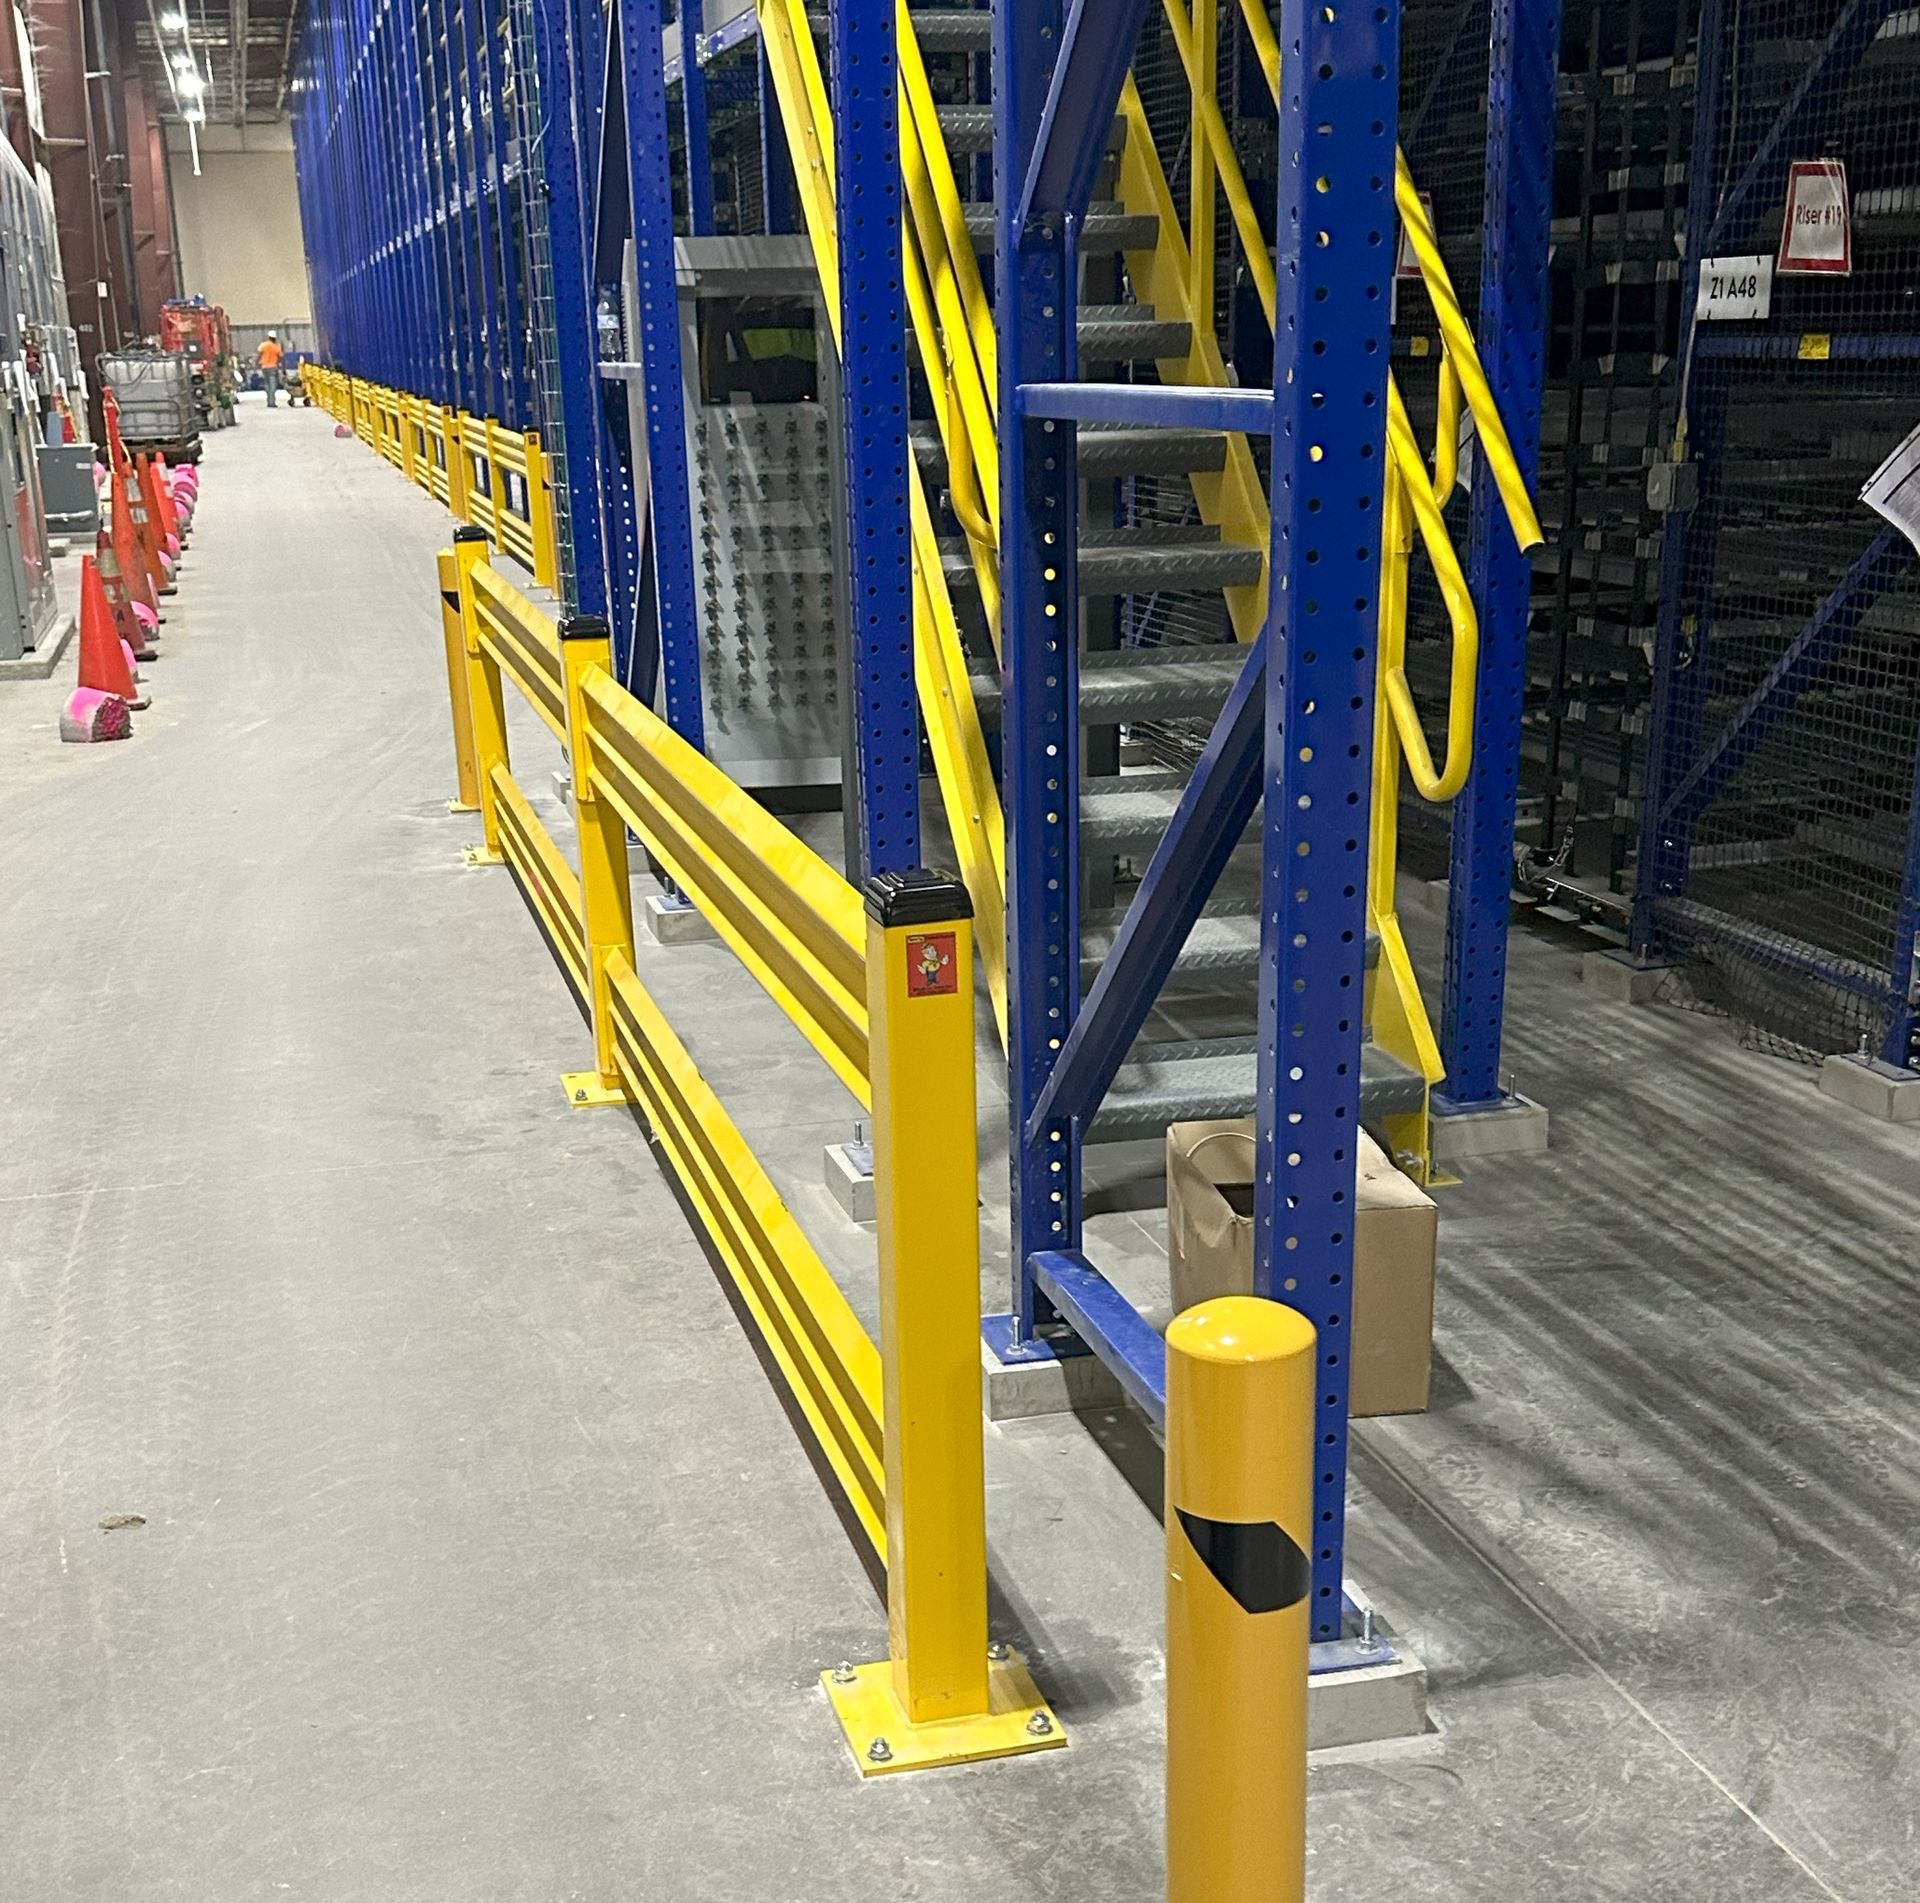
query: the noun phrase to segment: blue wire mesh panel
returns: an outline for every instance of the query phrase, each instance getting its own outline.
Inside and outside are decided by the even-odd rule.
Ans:
[[[1777,253],[1794,162],[1839,160],[1851,202],[1851,272],[1775,276],[1767,318],[1693,325],[1682,353],[1685,483],[1698,502],[1669,517],[1642,821],[1639,934],[1654,949],[1681,960],[1691,996],[1734,1017],[1749,1037],[1790,1054],[1882,1049],[1904,1015],[1911,950],[1895,940],[1913,880],[1912,794],[1920,712],[1920,598],[1910,546],[1857,499],[1864,480],[1920,419],[1920,23],[1888,0],[1751,0],[1709,8],[1689,171],[1698,241],[1712,256]]]

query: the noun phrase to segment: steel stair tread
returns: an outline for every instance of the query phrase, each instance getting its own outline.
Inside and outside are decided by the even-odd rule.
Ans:
[[[1166,429],[1131,425],[1083,422],[1077,426],[1078,474],[1085,480],[1152,474],[1181,475],[1218,472],[1226,466],[1227,442],[1224,433],[1197,429]],[[920,422],[911,429],[913,455],[924,473],[935,474],[945,469],[945,449],[936,424]]]
[[[1119,1072],[1089,1131],[1090,1142],[1112,1142],[1161,1138],[1169,1123],[1242,1117],[1253,1114],[1257,1092],[1257,1058],[1254,1038],[1213,1040],[1191,1045],[1143,1045]],[[1420,1110],[1426,1102],[1425,1079],[1370,1043],[1360,1048],[1360,1114],[1363,1123]]]
[[[1245,661],[1246,650],[1236,643],[1212,647],[1196,646],[1122,649],[1084,653],[1080,662],[1080,709],[1084,725],[1112,725],[1137,719],[1209,718],[1223,705]],[[1001,713],[1001,684],[998,675],[982,671],[971,674],[975,701],[984,722],[997,723]]]
[[[993,108],[989,105],[957,104],[938,104],[936,110],[949,156],[990,154],[993,146]],[[1116,114],[1108,135],[1107,150],[1116,150],[1124,143],[1126,121]]]
[[[1077,558],[1079,585],[1083,598],[1154,592],[1207,592],[1257,582],[1262,570],[1264,551],[1250,545],[1223,542],[1212,527],[1146,527],[1083,530]],[[963,538],[941,538],[942,568],[950,587],[968,583],[973,575],[971,554]]]
[[[1158,219],[1153,213],[1130,213],[1117,201],[1096,201],[1091,205],[1078,231],[1078,247],[1082,257],[1119,251],[1151,251],[1158,241]],[[965,225],[977,252],[991,254],[995,239],[995,207],[988,201],[970,201],[964,207]]]
[[[1150,307],[1136,303],[1080,304],[1075,331],[1081,363],[1122,363],[1186,357],[1191,344],[1191,326],[1183,320],[1162,320]]]
[[[1116,854],[1151,849],[1170,825],[1185,787],[1185,777],[1172,773],[1137,773],[1084,783],[1080,805],[1080,834],[1083,848],[1096,846]],[[1242,844],[1258,840],[1258,818],[1249,825]]]
[[[950,52],[989,53],[991,41],[991,14],[987,10],[968,7],[935,8],[910,8],[909,16],[919,48],[923,53]],[[824,39],[830,25],[825,11],[809,10],[808,23],[816,37]]]
[[[1173,967],[1172,978],[1243,978],[1257,971],[1260,953],[1260,920],[1257,905],[1234,903],[1204,912],[1195,923]],[[1083,914],[1082,939],[1082,973],[1090,978],[1110,953],[1126,913],[1123,907]],[[1367,932],[1364,960],[1368,969],[1376,967],[1381,946],[1377,932]]]

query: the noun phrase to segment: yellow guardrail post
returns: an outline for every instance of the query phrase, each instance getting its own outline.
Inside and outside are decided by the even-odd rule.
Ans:
[[[507,514],[506,472],[498,447],[499,440],[504,432],[496,421],[490,418],[483,424],[486,450],[488,502],[488,527],[497,543],[506,546],[505,518]]]
[[[524,434],[527,505],[533,544],[533,571],[536,584],[552,591],[558,590],[557,520],[548,459],[535,432],[529,431]]]
[[[484,650],[474,596],[473,570],[485,560],[489,546],[482,530],[463,525],[454,534],[456,585],[465,654],[469,710],[479,802],[483,820],[483,844],[468,849],[464,857],[469,865],[502,864],[495,771],[509,768],[503,683],[498,665]]]
[[[591,726],[583,691],[588,675],[596,669],[612,675],[610,624],[599,615],[572,615],[559,621],[559,637],[566,684],[568,747],[579,854],[583,928],[590,989],[589,1005],[595,1046],[595,1070],[569,1074],[562,1079],[571,1102],[578,1106],[628,1101],[618,1066],[616,1030],[608,960],[616,951],[630,968],[634,957],[630,874],[625,823],[612,805],[597,795]]]
[[[1168,1903],[1300,1903],[1305,1895],[1308,1652],[1316,1333],[1304,1316],[1275,1302],[1229,1296],[1186,1311],[1167,1330],[1166,1543],[1166,1814]]]
[[[978,1368],[980,1292],[971,909],[964,886],[950,874],[914,871],[877,875],[865,887],[870,1055],[880,1299],[889,1659],[876,1665],[834,1668],[823,1680],[861,1772],[868,1775],[1024,1753],[1065,1743],[1060,1725],[1012,1651],[988,1647],[984,1467]]]
[[[438,553],[437,562],[457,776],[457,794],[447,802],[449,812],[468,812],[480,809],[480,782],[475,757],[468,663],[459,582],[460,570],[457,552],[450,548]]]
[[[400,466],[403,474],[410,483],[418,484],[415,450],[414,407],[412,398],[402,396],[398,408],[398,432],[400,452]]]
[[[467,420],[463,413],[448,408],[442,410],[448,486],[447,507],[462,522],[470,522],[468,463],[464,446],[462,425]]]

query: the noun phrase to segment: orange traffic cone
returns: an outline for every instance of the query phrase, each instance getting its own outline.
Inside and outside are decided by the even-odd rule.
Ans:
[[[161,498],[161,486],[151,456],[143,454],[136,458],[138,491],[153,544],[160,559],[162,572],[169,584],[173,582],[177,572],[179,547],[178,538],[169,525]]]
[[[157,651],[152,645],[153,633],[138,614],[126,587],[110,537],[103,531],[98,536],[95,563],[119,638],[129,646],[137,662],[157,659]]]
[[[111,535],[120,571],[132,598],[157,617],[157,599],[148,569],[141,556],[126,492],[125,482],[116,469],[109,479],[111,502]]]
[[[79,647],[79,687],[116,695],[134,708],[148,704],[138,692],[131,654],[115,630],[113,618],[94,558],[85,558],[83,568]]]
[[[136,554],[147,575],[155,598],[175,592],[163,557],[155,523],[144,498],[139,465],[129,458],[122,480],[134,531]]]
[[[155,480],[154,484],[163,530],[174,538],[176,545],[184,547],[186,535],[173,494],[172,473],[162,452],[156,451],[151,458]]]

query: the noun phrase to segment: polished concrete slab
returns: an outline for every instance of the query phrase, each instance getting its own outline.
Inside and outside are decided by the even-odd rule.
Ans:
[[[209,445],[201,520],[148,713],[124,746],[60,749],[51,728],[65,682],[0,685],[0,941],[12,979],[0,1037],[0,1766],[0,1896],[92,1903],[304,1897],[322,1903],[591,1899],[1149,1899],[1159,1892],[1160,1577],[1154,1447],[1122,1408],[988,1428],[995,1631],[1025,1650],[1074,1738],[1066,1753],[861,1784],[815,1679],[885,1643],[873,1584],[632,1119],[566,1105],[557,1078],[584,1060],[584,1028],[506,875],[460,865],[475,822],[444,812],[452,777],[431,558],[447,517],[318,413],[257,410]],[[1351,1569],[1427,1662],[1435,1734],[1387,1753],[1318,1763],[1310,1779],[1315,1903],[1637,1898],[1642,1903],[1907,1903],[1920,1872],[1919,1542],[1920,1192],[1912,1129],[1869,1124],[1701,1017],[1600,1003],[1579,985],[1580,945],[1530,933],[1515,942],[1513,1069],[1555,1121],[1547,1155],[1476,1160],[1444,1201],[1435,1410],[1356,1430]],[[640,969],[859,1307],[872,1312],[872,1246],[821,1180],[822,1144],[845,1140],[858,1108],[717,946],[644,944]],[[1165,1224],[1114,1184],[1093,1233],[1152,1301]],[[985,1288],[1005,1291],[1003,1095],[982,1083]],[[554,762],[545,730],[514,716],[530,789]],[[1434,959],[1440,924],[1410,917],[1417,956]]]

